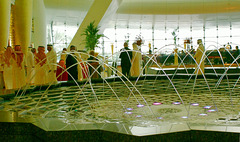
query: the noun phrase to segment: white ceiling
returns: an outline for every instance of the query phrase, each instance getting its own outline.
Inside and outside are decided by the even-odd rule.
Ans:
[[[75,11],[73,10],[80,11],[84,11],[88,10],[94,0],[44,0],[45,7],[48,8],[53,9],[70,10]]]
[[[235,21],[240,21],[240,0],[123,0],[119,7],[116,13],[113,13],[112,19],[109,19],[109,23],[104,23],[113,28],[115,24],[126,27],[126,24],[139,25],[133,23],[139,23],[139,22],[151,25],[151,24],[155,25],[156,23],[161,25],[160,23],[164,24],[168,23],[171,24],[176,25],[176,22],[185,23],[202,24],[206,23],[215,25],[220,22],[224,22],[228,24]],[[94,0],[44,0],[45,5],[47,14],[47,18],[48,22],[52,21],[59,22],[57,21],[71,23],[81,23],[91,5]]]
[[[130,14],[162,14],[166,15],[173,14],[193,14],[212,13],[216,13],[235,12],[240,11],[240,0],[123,0],[121,5],[117,12],[119,13]]]
[[[69,23],[77,23],[75,22],[81,23],[83,19],[87,13],[88,10],[92,4],[94,0],[44,0],[47,16],[47,20],[50,24],[51,21],[60,22],[65,22],[67,21]]]

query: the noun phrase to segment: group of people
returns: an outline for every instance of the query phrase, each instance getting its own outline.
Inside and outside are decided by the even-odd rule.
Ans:
[[[45,54],[45,47],[43,46],[39,46],[38,48],[38,52],[36,52],[35,48],[29,48],[26,54],[24,54],[20,45],[17,45],[13,48],[9,45],[0,57],[0,64],[2,69],[4,85],[5,89],[18,89],[23,87],[26,85],[33,85],[33,84],[37,85],[48,84],[46,83],[57,82],[56,75],[55,76],[57,66],[55,65],[57,61],[57,57],[55,52],[53,49],[52,45],[48,45],[47,49],[49,53]]]
[[[27,85],[37,85],[54,84],[58,81],[70,81],[74,80],[76,81],[80,81],[88,77],[93,78],[100,78],[103,67],[101,66],[97,57],[98,55],[92,50],[89,54],[85,53],[83,54],[87,54],[89,58],[83,60],[80,53],[76,52],[76,47],[71,45],[69,53],[65,47],[61,54],[61,59],[57,64],[57,55],[52,45],[48,44],[47,47],[47,53],[45,53],[45,46],[40,46],[36,49],[30,47],[25,55],[20,45],[17,45],[13,48],[9,46],[6,49],[0,56],[0,66],[2,67],[3,77],[5,89],[18,89],[23,87]],[[124,43],[124,49],[122,49],[120,54],[122,70],[123,75],[128,76],[137,76],[140,74],[141,62],[141,54],[136,43],[133,44],[133,50],[128,49],[128,43]]]
[[[61,56],[61,58],[60,62],[63,61],[66,63],[67,73],[68,75],[67,80],[71,81],[75,80],[76,81],[81,81],[86,78],[87,78],[88,70],[88,66],[87,68],[86,62],[83,61],[80,54],[76,52],[76,47],[72,45],[70,48],[70,51],[67,55],[65,48]],[[59,81],[61,81],[60,79]],[[63,79],[62,81],[64,81]]]
[[[121,59],[121,63],[122,73],[125,77],[129,77],[131,76],[136,77],[140,75],[141,73],[141,64],[142,56],[138,46],[136,42],[135,42],[132,44],[133,48],[133,50],[130,50],[128,46],[128,42],[125,42],[124,44],[124,48],[120,50],[122,51],[121,52],[119,58]]]
[[[98,54],[93,51],[90,51],[88,55],[88,53],[80,52],[76,52],[76,48],[73,44],[71,47],[70,45],[70,51],[68,54],[66,48],[64,48],[62,54],[61,53],[61,58],[58,64],[56,76],[58,81],[83,81],[81,80],[88,78],[86,77],[95,78],[99,78],[101,77],[102,67],[100,64],[98,59],[97,58]],[[90,58],[85,59],[81,56],[85,56],[84,55],[88,57]]]
[[[131,76],[136,77],[142,74],[141,70],[142,71],[145,71],[141,69],[142,59],[141,53],[138,46],[140,45],[136,43],[137,42],[133,43],[133,50],[131,50],[128,48],[128,44],[126,41],[124,44],[124,47],[121,51],[119,58],[121,58],[121,62],[122,74],[127,77]],[[198,47],[194,56],[194,60],[197,62],[195,63],[196,67],[195,74],[202,75],[200,74],[204,74],[204,61],[205,59],[203,55],[204,55],[205,51],[205,47],[204,47],[201,39],[198,39],[197,41]],[[176,56],[177,58],[178,60],[178,56]]]
[[[58,81],[80,81],[88,77],[95,78],[101,78],[102,67],[99,62],[94,51],[91,51],[89,55],[86,52],[85,54],[90,57],[84,61],[79,52],[76,52],[76,47],[72,45],[70,48],[70,52],[67,52],[67,49],[65,47],[62,52],[60,60],[57,64],[57,55],[52,45],[48,44],[47,47],[47,53],[45,53],[45,46],[39,46],[36,52],[36,48],[29,48],[26,54],[23,53],[20,45],[16,45],[13,50],[13,48],[9,46],[2,54],[0,52],[0,67],[2,67],[3,77],[2,76],[4,83],[5,89],[18,89],[23,87],[27,85],[39,85],[54,84]]]
[[[20,45],[16,45],[13,50],[9,45],[6,49],[2,56],[1,56],[2,58],[0,60],[5,64],[2,64],[3,70],[3,77],[6,89],[19,88],[23,86],[22,82],[26,83],[25,82],[25,77],[24,60],[24,55],[23,53]]]

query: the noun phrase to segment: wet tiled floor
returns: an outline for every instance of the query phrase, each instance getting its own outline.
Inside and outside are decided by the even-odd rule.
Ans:
[[[10,101],[0,104],[1,113],[2,112],[18,112],[17,120],[23,120],[32,121],[33,123],[46,130],[68,130],[91,129],[100,129],[129,134],[138,135],[143,135],[172,132],[177,131],[183,131],[192,129],[205,130],[231,131],[236,132],[240,130],[238,127],[240,125],[239,110],[240,109],[239,98],[240,87],[237,79],[179,79],[161,80],[158,79],[154,80],[141,80],[132,82],[126,81],[107,82],[97,83],[88,83],[78,86],[57,87],[51,90],[37,91],[27,94],[19,94]],[[12,113],[10,113],[10,119],[15,119]]]

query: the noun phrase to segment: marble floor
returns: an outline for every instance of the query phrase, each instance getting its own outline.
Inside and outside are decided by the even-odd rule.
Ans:
[[[195,78],[177,79],[169,77],[168,79],[160,79],[156,77],[156,79],[147,79],[131,81],[127,80],[113,81],[103,81],[100,83],[87,82],[77,86],[68,86],[56,87],[52,89],[40,90],[35,90],[30,93],[26,93],[22,92],[9,101],[4,101],[0,103],[0,117],[0,121],[23,122],[30,122],[47,131],[72,130],[91,130],[98,129],[139,136],[150,135],[191,130],[201,130],[231,132],[240,132],[240,107],[239,98],[240,86],[237,79],[213,79],[203,78],[199,79]]]

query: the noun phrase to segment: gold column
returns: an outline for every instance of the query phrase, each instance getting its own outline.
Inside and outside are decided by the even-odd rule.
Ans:
[[[5,48],[6,48],[8,44],[9,31],[10,21],[10,17],[11,1],[9,0],[0,0],[0,22],[1,20],[0,27],[0,51],[3,51],[5,46]]]
[[[177,53],[178,49],[176,47],[174,50],[174,65],[178,65],[178,54]]]
[[[15,36],[14,21],[15,21],[14,18],[14,11],[15,7],[12,3],[11,7],[11,11],[10,22],[10,34],[9,32],[10,36],[9,34],[10,42],[10,46],[14,47],[15,45]]]
[[[33,1],[31,0],[16,0],[15,3],[15,25],[14,23],[15,29],[15,37],[16,45],[21,45],[22,49],[25,55],[27,52],[27,50],[30,45],[31,38],[32,20],[32,11]]]
[[[112,42],[111,46],[112,56],[114,52],[114,46]]]

